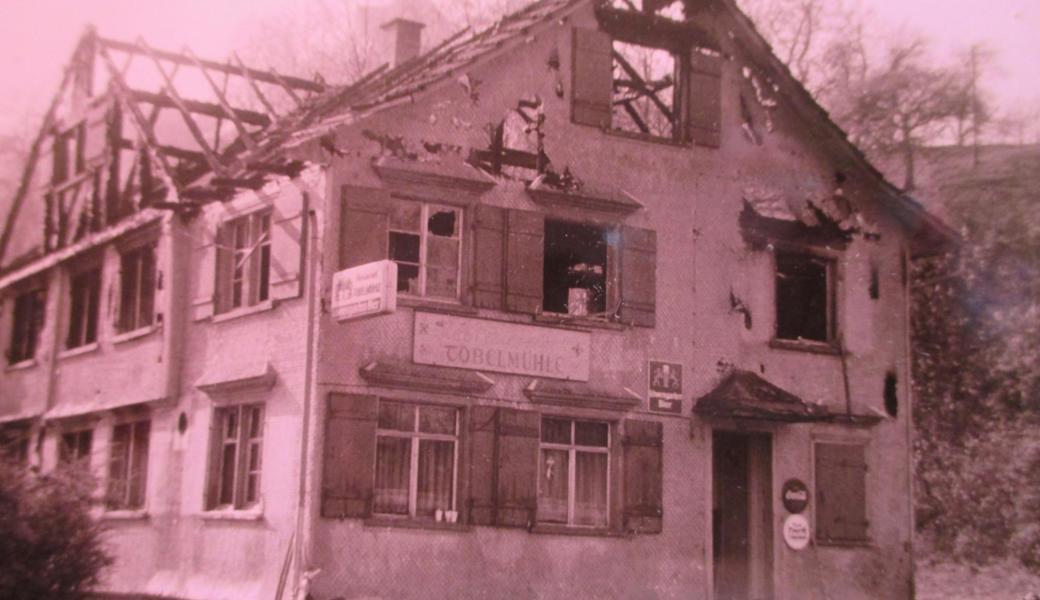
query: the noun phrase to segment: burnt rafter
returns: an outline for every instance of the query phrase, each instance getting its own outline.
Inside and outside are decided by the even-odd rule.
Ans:
[[[647,83],[633,66],[617,51],[613,51],[613,58],[630,79],[625,80],[626,86],[637,91],[640,97],[645,97],[651,100],[661,113],[671,122],[675,121],[672,109],[663,102],[655,93],[661,89],[665,89],[671,86],[671,78],[658,82]],[[662,85],[666,81],[669,85]],[[630,106],[626,102],[625,107]]]
[[[242,123],[264,127],[268,126],[271,122],[271,117],[266,114],[251,110],[236,108],[223,109],[219,104],[181,98],[183,105],[189,113],[194,113],[216,118],[225,118],[229,116],[224,110],[228,110]],[[162,108],[177,108],[177,104],[170,95],[164,92],[156,93],[132,88],[129,92],[132,99],[138,102],[144,102]]]

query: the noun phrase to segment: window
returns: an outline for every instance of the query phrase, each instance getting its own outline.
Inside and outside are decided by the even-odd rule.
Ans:
[[[229,507],[240,509],[255,505],[260,499],[260,480],[262,456],[262,443],[264,423],[262,405],[254,404],[220,408],[215,413],[215,437],[211,494],[208,500],[208,508]]]
[[[458,298],[461,251],[461,211],[456,208],[394,198],[390,215],[388,257],[398,265],[397,291],[409,295],[453,300]]]
[[[28,427],[14,427],[4,430],[0,430],[0,460],[5,460],[15,465],[23,466],[27,466],[29,462],[29,453],[30,439]]]
[[[108,486],[106,506],[108,510],[131,510],[143,508],[146,492],[150,429],[150,420],[139,421],[119,424],[113,428],[110,450]]]
[[[59,450],[59,462],[63,465],[71,465],[84,464],[89,467],[90,456],[92,447],[92,430],[88,429],[64,433],[62,436],[61,443]]]
[[[156,283],[156,269],[154,247],[147,245],[122,254],[121,259],[120,309],[117,327],[119,332],[128,332],[151,325],[154,318],[154,299]]]
[[[605,317],[608,303],[608,249],[607,238],[616,233],[595,225],[549,220],[545,222],[544,282],[543,286],[544,294],[543,311],[576,316],[592,316]]]
[[[101,279],[101,267],[96,267],[73,274],[70,281],[70,297],[69,326],[66,347],[70,349],[97,342]]]
[[[379,405],[376,444],[375,482],[373,500],[373,512],[379,514],[428,518],[434,518],[437,511],[456,510],[456,487],[458,451],[458,412],[456,408],[382,401]]]
[[[613,40],[612,53],[613,62],[612,129],[664,138],[676,138],[679,130],[677,107],[679,70],[680,62],[677,55],[666,49]]]
[[[785,340],[804,340],[828,343],[834,339],[835,308],[833,274],[834,264],[832,260],[810,255],[779,252],[775,255],[776,263],[776,337]]]
[[[270,212],[259,212],[224,223],[218,235],[217,313],[256,305],[269,299],[271,252],[270,227],[271,217]]]
[[[39,334],[43,327],[45,318],[46,290],[41,288],[20,294],[15,300],[14,306],[11,343],[8,352],[8,362],[12,364],[32,359],[35,355]]]
[[[857,543],[868,541],[868,524],[866,506],[866,475],[865,448],[862,444],[840,443],[815,443],[815,484],[817,500],[816,513],[816,540],[822,543]]]
[[[538,500],[538,522],[595,527],[606,527],[608,522],[609,458],[610,436],[609,425],[606,423],[544,417],[541,424]]]

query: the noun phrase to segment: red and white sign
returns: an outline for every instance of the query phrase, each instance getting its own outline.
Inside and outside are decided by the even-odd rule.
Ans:
[[[333,276],[331,311],[333,317],[340,321],[374,315],[394,312],[396,308],[397,284],[397,264],[389,260],[381,260],[336,272]]]

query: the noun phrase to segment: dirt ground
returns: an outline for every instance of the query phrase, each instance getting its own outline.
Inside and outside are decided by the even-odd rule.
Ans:
[[[1036,598],[1040,599],[1040,576],[1028,574],[1019,564],[1010,562],[977,568],[957,564],[923,561],[917,565],[916,578],[917,600],[973,600],[977,599],[994,600],[1032,600],[1029,594],[1033,593],[1038,594]]]

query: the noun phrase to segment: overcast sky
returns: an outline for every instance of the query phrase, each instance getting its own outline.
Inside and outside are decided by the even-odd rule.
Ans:
[[[256,17],[286,10],[307,0],[3,0],[5,17],[0,20],[0,79],[7,84],[0,92],[0,130],[25,119],[28,107],[45,105],[56,87],[60,72],[76,41],[88,23],[95,24],[103,36],[132,40],[141,34],[151,45],[175,50],[187,44],[200,56],[223,60],[231,49],[241,46]],[[1040,107],[1040,0],[862,0],[893,33],[900,30],[919,31],[932,40],[940,56],[949,56],[955,50],[980,41],[996,53],[995,68],[986,84],[1003,108],[1028,103]]]

